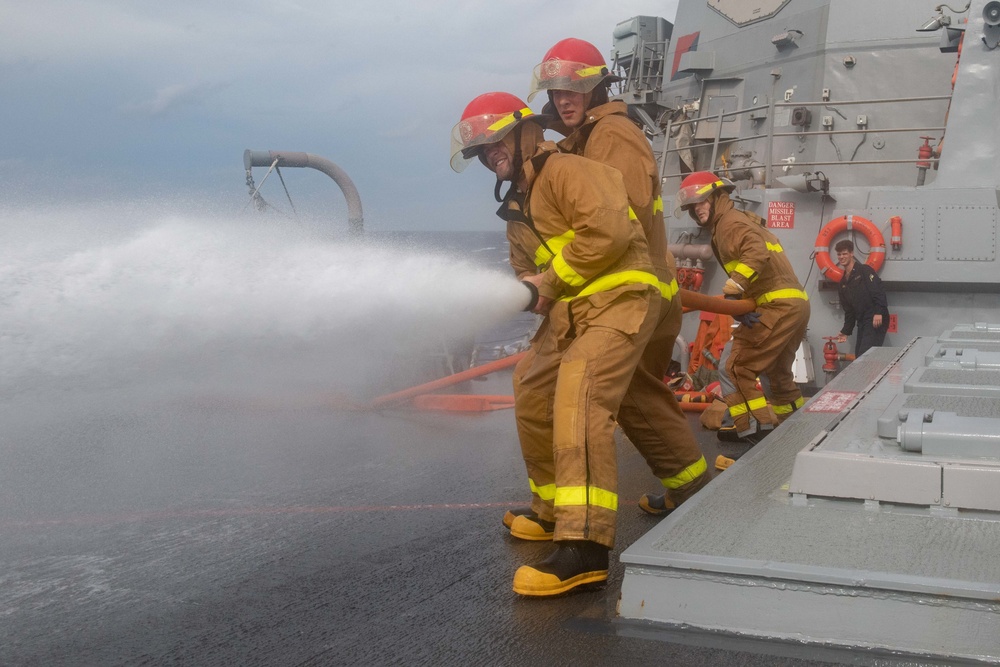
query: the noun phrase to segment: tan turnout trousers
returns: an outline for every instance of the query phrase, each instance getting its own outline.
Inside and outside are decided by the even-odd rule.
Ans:
[[[532,350],[516,367],[514,375],[516,420],[523,455],[531,483],[533,511],[542,519],[556,522],[554,540],[590,540],[613,548],[618,502],[616,448],[614,432],[620,404],[630,384],[636,364],[657,323],[659,295],[655,288],[645,285],[630,285],[584,298],[556,304],[533,342]]]

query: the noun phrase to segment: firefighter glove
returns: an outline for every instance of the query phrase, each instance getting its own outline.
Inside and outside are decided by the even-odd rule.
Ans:
[[[734,296],[738,297],[742,296],[744,289],[741,285],[731,278],[728,278],[723,288],[723,294],[727,296]]]
[[[734,319],[749,328],[753,328],[754,325],[760,322],[760,313],[753,311],[743,315],[734,317]]]

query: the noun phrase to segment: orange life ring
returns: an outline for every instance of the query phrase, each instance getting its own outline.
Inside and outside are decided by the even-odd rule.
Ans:
[[[868,258],[865,263],[877,272],[881,269],[885,260],[886,247],[882,233],[869,219],[849,214],[833,219],[824,226],[819,233],[814,244],[815,258],[816,263],[825,278],[833,282],[839,282],[843,276],[843,270],[831,259],[830,246],[833,239],[840,233],[846,231],[860,231],[866,238],[870,247]]]

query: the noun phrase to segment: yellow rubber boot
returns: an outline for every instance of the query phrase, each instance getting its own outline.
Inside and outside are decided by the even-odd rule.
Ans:
[[[553,539],[555,524],[551,522],[540,519],[536,514],[532,513],[523,515],[515,516],[510,526],[510,532],[513,537],[524,540],[531,541],[549,541]]]
[[[529,566],[522,566],[516,571],[513,581],[513,592],[530,597],[547,597],[564,594],[578,588],[603,584],[608,577],[609,548],[595,542],[579,540],[557,542],[555,550],[543,562]]]
[[[530,507],[514,508],[506,512],[502,520],[504,526],[509,529],[517,516],[528,515],[534,514]]]
[[[716,456],[715,464],[715,468],[721,471],[725,470],[735,463],[735,459],[730,458],[720,454]]]

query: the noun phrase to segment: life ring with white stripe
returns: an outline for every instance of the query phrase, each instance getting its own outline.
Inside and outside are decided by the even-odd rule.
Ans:
[[[831,259],[830,250],[830,245],[833,239],[839,234],[846,231],[856,231],[862,233],[866,238],[870,247],[869,255],[865,263],[878,273],[885,262],[886,249],[883,235],[877,227],[869,220],[863,217],[849,214],[834,219],[827,223],[821,230],[816,238],[814,250],[816,263],[822,275],[828,280],[835,282],[839,282],[843,276],[843,270]]]

